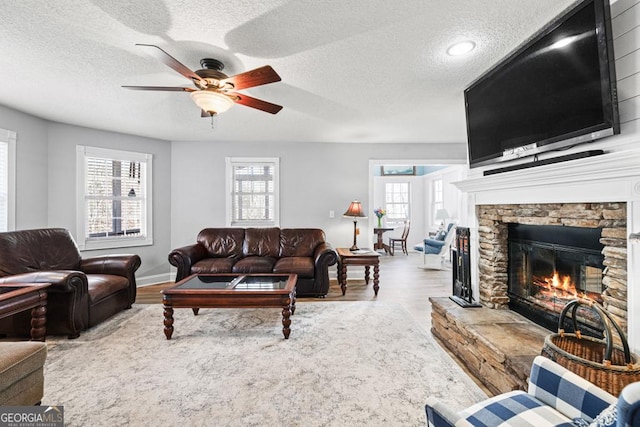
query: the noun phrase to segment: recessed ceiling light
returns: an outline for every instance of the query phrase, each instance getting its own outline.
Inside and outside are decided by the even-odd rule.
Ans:
[[[475,43],[471,41],[462,41],[464,42],[459,42],[451,46],[447,50],[447,54],[451,56],[458,56],[463,55],[472,51],[475,47]]]

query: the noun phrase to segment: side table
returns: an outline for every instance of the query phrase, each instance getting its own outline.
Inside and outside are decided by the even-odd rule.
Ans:
[[[46,288],[50,286],[50,283],[18,283],[14,284],[0,284],[0,318],[9,317],[21,312],[31,309],[31,328],[30,333],[32,341],[44,341],[46,333],[46,315],[47,293]]]
[[[380,254],[374,251],[367,249],[362,249],[353,252],[347,248],[337,248],[336,250],[338,254],[338,281],[341,287],[343,296],[346,294],[347,286],[347,265],[356,265],[365,267],[365,283],[368,284],[370,276],[370,266],[373,266],[373,287],[375,295],[377,296],[379,287],[379,260]]]

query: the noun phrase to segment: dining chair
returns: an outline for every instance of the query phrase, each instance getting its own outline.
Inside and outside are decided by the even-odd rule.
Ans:
[[[390,255],[394,255],[395,248],[397,244],[399,244],[404,254],[408,255],[407,244],[407,238],[409,233],[410,227],[410,220],[406,220],[404,223],[404,227],[403,232],[400,238],[396,238],[392,237],[389,238],[389,251]]]

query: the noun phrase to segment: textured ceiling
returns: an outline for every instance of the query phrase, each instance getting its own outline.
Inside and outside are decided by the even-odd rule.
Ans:
[[[0,104],[53,121],[169,140],[361,142],[466,142],[463,100],[463,88],[571,4],[572,0],[247,0],[133,0],[68,0],[62,1],[0,0]],[[282,76],[282,82],[244,90],[246,94],[284,106],[280,113],[273,115],[239,105],[216,118],[213,130],[211,120],[202,117],[187,93],[122,90],[121,85],[190,86],[190,82],[137,47],[136,43],[158,45],[192,70],[199,69],[199,59],[210,56],[226,63],[225,74],[232,75],[269,64]],[[466,39],[475,41],[478,48],[466,57],[447,57],[445,50],[454,42]]]

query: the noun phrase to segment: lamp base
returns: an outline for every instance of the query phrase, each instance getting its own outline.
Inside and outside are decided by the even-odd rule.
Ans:
[[[359,248],[355,245],[353,245],[350,249],[351,252],[354,252],[359,250]]]

